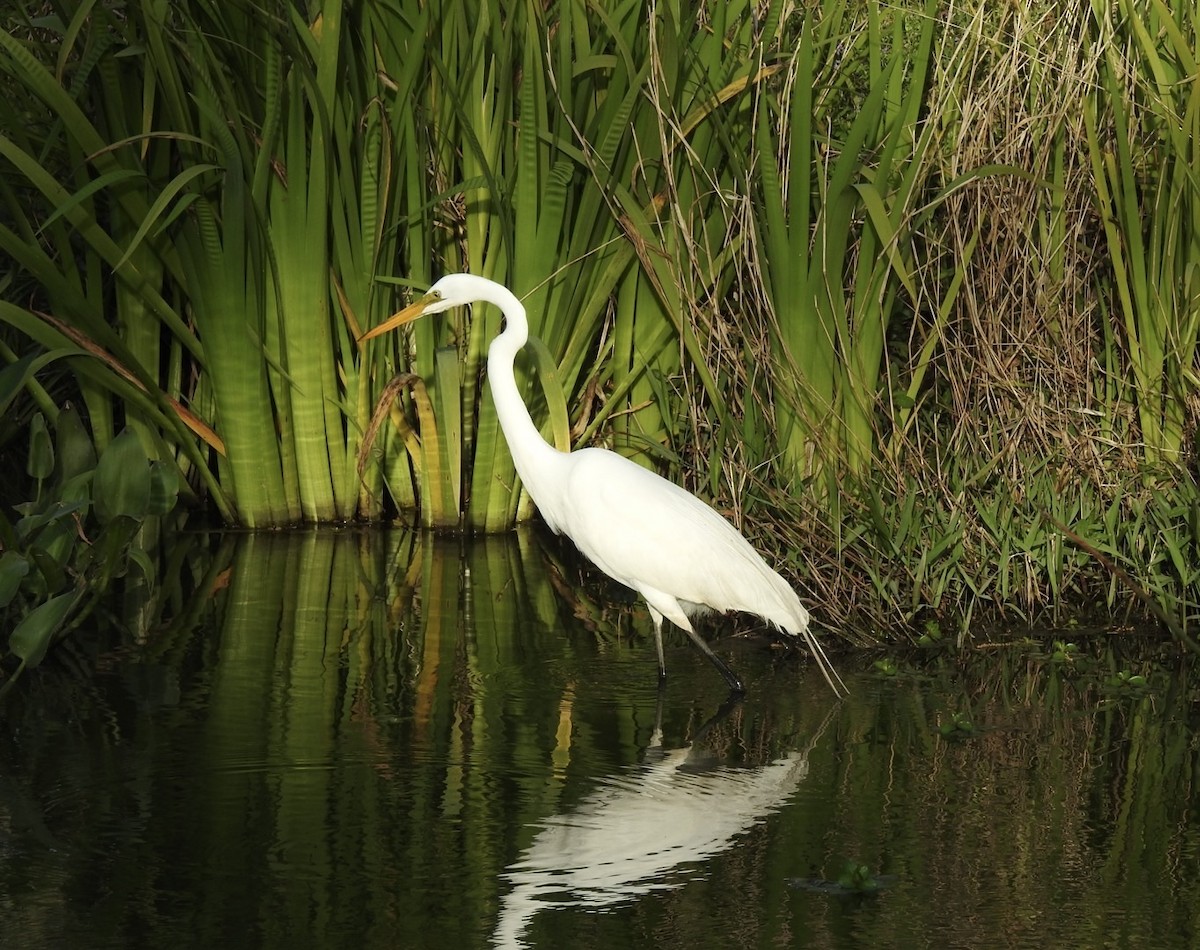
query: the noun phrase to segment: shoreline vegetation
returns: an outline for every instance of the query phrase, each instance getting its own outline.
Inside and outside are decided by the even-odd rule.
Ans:
[[[251,528],[414,519],[436,531],[500,532],[529,517],[483,381],[483,358],[499,313],[451,314],[361,351],[354,341],[446,272],[467,270],[507,284],[524,300],[537,341],[521,372],[533,413],[560,448],[604,444],[664,473],[722,509],[834,628],[853,641],[913,642],[930,631],[969,642],[973,624],[1148,617],[1188,652],[1200,606],[1200,494],[1195,475],[1200,405],[1200,13],[1182,0],[1009,4],[966,2],[507,0],[270,3],[38,0],[0,13],[0,287],[0,597],[11,661],[32,665],[124,578],[153,581],[155,559],[189,516]]]

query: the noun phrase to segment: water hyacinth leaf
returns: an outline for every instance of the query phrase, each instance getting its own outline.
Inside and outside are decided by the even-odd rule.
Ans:
[[[131,543],[141,527],[141,520],[120,513],[108,521],[79,560],[77,567],[81,569],[96,567],[90,577],[93,588],[104,590],[113,577],[124,575],[127,569],[126,556],[132,552]]]
[[[71,510],[79,512],[78,518],[86,518],[91,504],[91,485],[94,474],[94,469],[79,473],[61,483],[57,490],[59,497],[59,504],[69,506]]]
[[[29,452],[27,462],[27,474],[40,482],[53,474],[55,453],[52,440],[42,413],[38,412],[32,417],[29,434]]]
[[[38,572],[39,579],[35,584],[35,589],[38,593],[43,594],[52,591],[64,589],[69,583],[66,572],[56,556],[48,552],[42,545],[28,549],[28,556]],[[56,541],[61,535],[57,531],[52,541]]]
[[[23,579],[29,573],[30,565],[28,560],[20,554],[14,551],[6,551],[0,557],[0,608],[6,607],[11,603],[20,587]]]
[[[59,478],[64,486],[76,477],[94,470],[97,462],[93,441],[83,423],[76,408],[70,404],[60,411],[55,423],[55,430],[59,471]]]
[[[29,612],[16,627],[9,640],[9,650],[29,667],[36,667],[43,658],[56,633],[60,630],[70,610],[80,595],[75,590],[53,597]]]
[[[171,512],[175,507],[179,489],[179,468],[173,463],[160,460],[150,462],[150,491],[147,514],[153,516],[162,516]]]
[[[121,515],[139,519],[147,514],[150,506],[151,472],[145,452],[135,433],[127,427],[106,448],[100,457],[93,484],[93,497],[97,516],[103,524]]]
[[[68,503],[59,501],[53,504],[44,512],[28,515],[20,520],[15,527],[16,538],[23,543],[28,543],[46,526],[70,517],[73,513],[84,507],[86,501],[75,501]]]

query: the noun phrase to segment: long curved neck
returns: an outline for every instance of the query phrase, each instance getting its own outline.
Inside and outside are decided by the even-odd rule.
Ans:
[[[545,499],[540,477],[561,453],[544,440],[530,416],[515,379],[514,362],[516,355],[528,340],[528,323],[524,307],[510,291],[498,284],[491,287],[485,299],[499,307],[504,314],[506,327],[490,344],[487,361],[488,379],[500,424],[520,477],[536,503],[541,507]]]

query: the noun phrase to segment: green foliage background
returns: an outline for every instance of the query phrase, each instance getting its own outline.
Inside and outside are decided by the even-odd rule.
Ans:
[[[529,516],[482,380],[482,359],[500,316],[484,310],[421,323],[406,337],[360,352],[355,340],[443,272],[466,269],[508,283],[526,302],[537,339],[526,366],[529,398],[562,447],[602,443],[665,471],[728,511],[823,605],[827,620],[870,633],[996,608],[1024,618],[1065,603],[1108,611],[1129,602],[1129,584],[1072,539],[1078,536],[1126,571],[1185,634],[1199,595],[1200,500],[1193,477],[1199,235],[1197,10],[1179,0],[1082,6],[937,3],[565,0],[271,2],[41,0],[10,5],[0,23],[0,354],[11,366],[43,352],[60,355],[20,379],[1,433],[6,458],[25,459],[38,412],[51,431],[72,402],[100,453],[128,428],[150,464],[173,466],[183,498],[246,527],[383,518],[417,509],[423,525],[493,532]]]

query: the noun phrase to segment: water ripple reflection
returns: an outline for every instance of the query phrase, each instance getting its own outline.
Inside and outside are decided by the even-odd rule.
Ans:
[[[568,812],[541,820],[533,842],[501,876],[512,888],[504,898],[492,943],[499,948],[526,947],[524,932],[531,918],[541,910],[574,906],[594,909],[635,899],[653,892],[673,889],[695,879],[695,869],[715,855],[732,846],[736,838],[784,804],[808,773],[808,754],[796,750],[762,767],[730,767],[694,763],[693,746],[668,751],[662,748],[658,731],[642,765],[599,781],[597,787]]]
[[[1165,668],[1155,654],[1118,656],[1115,637],[1089,641],[1096,668],[1145,673],[1149,688],[1116,696],[1078,669],[1063,669],[1026,645],[979,655],[935,651],[901,658],[892,677],[871,675],[871,657],[840,657],[852,695],[838,703],[801,655],[777,653],[758,629],[721,621],[707,631],[748,683],[747,700],[711,720],[725,696],[723,681],[682,637],[668,640],[670,678],[660,694],[650,618],[569,562],[567,552],[528,533],[476,542],[397,532],[346,531],[227,537],[176,552],[156,575],[168,595],[152,605],[131,597],[123,628],[77,631],[0,703],[0,950],[118,950],[170,948],[408,950],[505,946],[582,950],[629,946],[689,950],[796,947],[1193,947],[1200,928],[1200,823],[1193,822],[1200,765],[1200,708],[1194,670]],[[849,861],[891,880],[873,897],[789,887],[791,879],[835,880]]]

